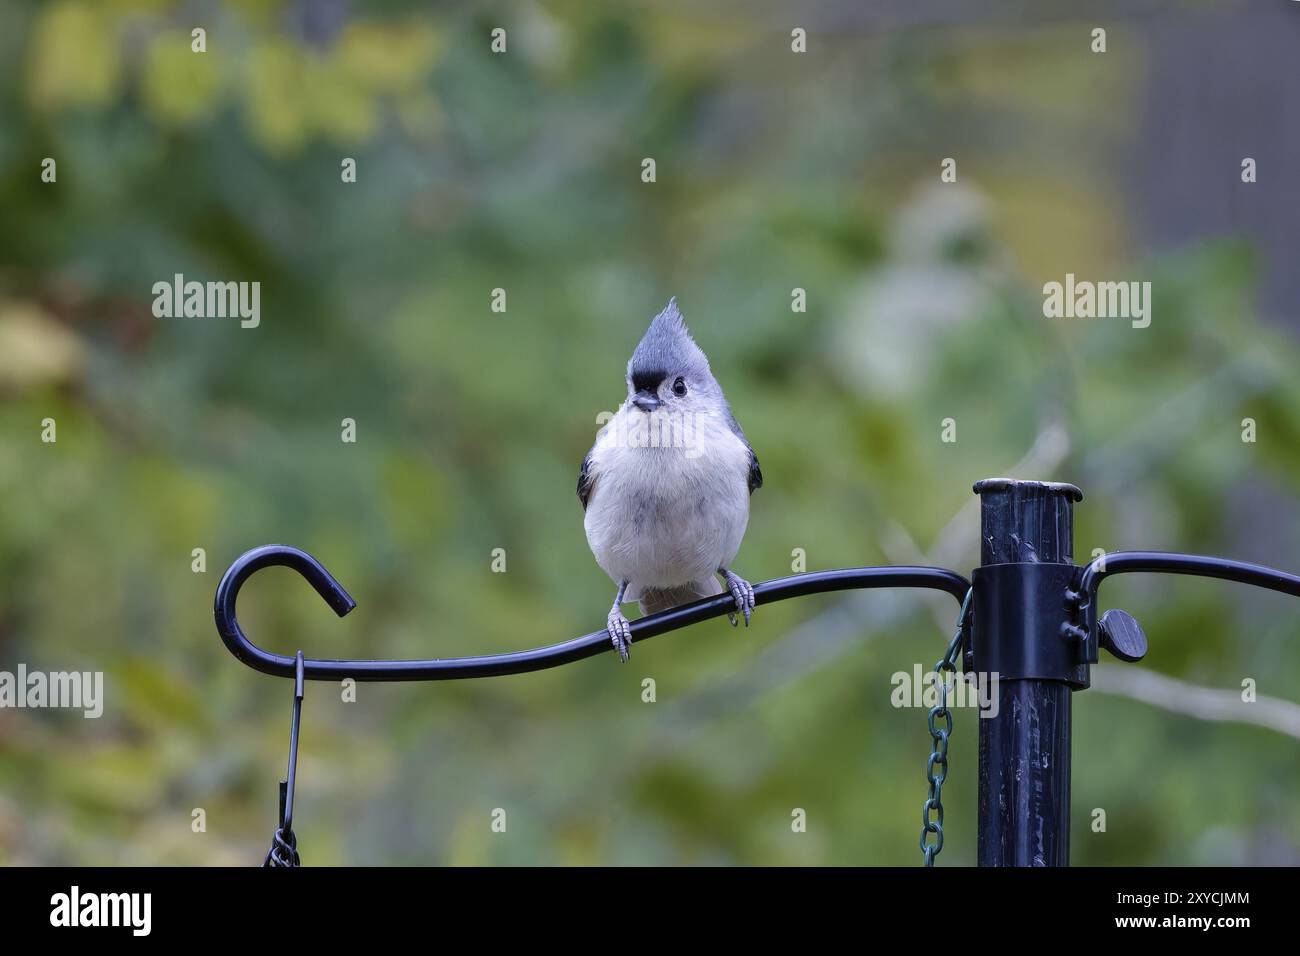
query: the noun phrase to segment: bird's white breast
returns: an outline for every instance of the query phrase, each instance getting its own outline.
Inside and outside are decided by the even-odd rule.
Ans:
[[[748,487],[749,449],[722,419],[700,415],[684,421],[663,410],[647,415],[626,404],[601,432],[590,454],[594,485],[584,520],[588,541],[599,565],[617,582],[630,581],[626,599],[635,601],[646,587],[665,588],[711,579],[718,567],[729,564],[739,549],[748,521],[749,493]]]

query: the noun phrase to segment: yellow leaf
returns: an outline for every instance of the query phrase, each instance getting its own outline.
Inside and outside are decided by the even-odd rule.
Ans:
[[[78,376],[84,363],[84,349],[80,340],[74,334],[31,305],[0,303],[0,387],[20,390],[64,382]]]
[[[306,88],[307,68],[301,53],[289,42],[278,39],[261,42],[249,53],[245,101],[248,121],[254,137],[272,152],[290,152],[298,149],[310,134],[308,102]]]
[[[43,7],[37,15],[32,31],[28,64],[28,93],[33,105],[41,109],[54,109],[69,105],[100,105],[112,99],[116,92],[120,77],[120,61],[114,19],[91,3],[63,2]]]
[[[370,92],[358,84],[345,72],[329,60],[311,60],[309,64],[309,81],[306,85],[312,103],[312,117],[317,128],[336,142],[342,144],[354,144],[362,142],[370,136],[376,124],[374,103]]]
[[[214,51],[198,53],[192,51],[189,32],[169,31],[156,37],[149,48],[142,77],[141,93],[145,106],[154,117],[162,122],[180,125],[192,123],[211,111],[220,92],[221,75],[219,54]]]
[[[335,53],[342,69],[357,82],[374,92],[393,93],[409,91],[416,87],[433,67],[442,49],[442,40],[430,24],[415,21],[390,25],[370,22],[359,22],[349,25],[340,36]]]

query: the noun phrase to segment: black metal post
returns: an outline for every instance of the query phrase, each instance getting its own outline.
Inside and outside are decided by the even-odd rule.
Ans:
[[[982,562],[972,578],[974,589],[971,668],[984,679],[997,678],[997,712],[979,719],[978,861],[981,866],[1068,866],[1072,691],[1088,685],[1088,670],[1077,645],[1062,633],[1069,620],[1063,597],[1074,575],[1072,504],[1083,497],[1076,486],[1061,483],[992,479],[978,482],[973,489],[981,496]]]

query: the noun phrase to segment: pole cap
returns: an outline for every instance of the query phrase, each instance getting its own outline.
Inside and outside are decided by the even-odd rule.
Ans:
[[[972,490],[978,495],[982,495],[1020,489],[1037,489],[1045,493],[1065,495],[1075,502],[1083,500],[1083,493],[1077,486],[1068,483],[1017,479],[1000,477],[976,481]]]

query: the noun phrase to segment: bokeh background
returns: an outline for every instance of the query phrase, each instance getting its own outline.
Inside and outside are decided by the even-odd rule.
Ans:
[[[1296,269],[1300,6],[1290,2],[1037,4],[910,2],[416,3],[5,0],[0,28],[0,668],[104,670],[106,712],[0,711],[0,862],[12,864],[257,864],[268,847],[287,747],[291,684],[241,667],[217,641],[210,606],[222,569],[247,547],[282,541],[314,552],[360,602],[341,622],[292,571],[269,569],[244,589],[240,621],[268,649],[320,657],[401,657],[492,653],[559,641],[600,627],[614,589],[589,556],[573,485],[600,412],[618,406],[625,361],[650,317],[676,294],[764,465],[739,569],[754,581],[788,574],[797,548],[811,568],[925,561],[968,571],[979,559],[973,480],[1003,474],[1080,483],[1075,556],[1131,547],[1207,552],[1300,569],[1300,273]],[[610,655],[545,673],[483,682],[361,686],[354,704],[328,683],[307,686],[296,825],[306,864],[915,864],[929,742],[924,711],[892,708],[890,675],[941,656],[954,610],[941,596],[824,596],[762,608],[748,632],[717,621],[636,647],[627,667]],[[1075,706],[1073,858],[1078,864],[1295,864],[1300,857],[1299,622],[1295,600],[1212,582],[1135,577],[1108,585],[1108,602],[1137,614],[1154,648],[1141,666],[1104,664]],[[1067,274],[1154,283],[1153,323],[1043,319],[1041,287]],[[261,327],[226,319],[154,319],[151,286],[179,272],[193,279],[261,281]],[[974,863],[976,724],[957,714],[942,863]],[[1232,706],[1246,677],[1273,703]],[[939,183],[942,158],[958,160],[958,183]],[[791,53],[792,28],[808,30],[808,53]],[[42,158],[57,159],[57,184],[40,182]],[[358,183],[341,183],[342,158],[357,159]],[[194,26],[206,28],[208,53],[189,51]],[[1258,183],[1241,182],[1242,157],[1258,161]],[[43,418],[57,419],[57,444],[40,442]],[[507,29],[507,54],[488,50],[496,26]],[[357,420],[357,443],[340,442],[341,419]],[[657,160],[657,183],[640,182],[642,158]],[[794,807],[807,810],[808,833],[790,832]],[[507,833],[490,831],[493,808],[507,810]],[[641,702],[643,678],[657,680],[657,703]],[[807,289],[807,312],[791,312],[793,288]],[[488,308],[496,287],[508,290],[504,315]],[[957,419],[957,443],[939,440],[946,417]],[[1107,29],[1107,52],[1090,52],[1096,26]],[[505,548],[507,572],[491,572],[492,549]]]

